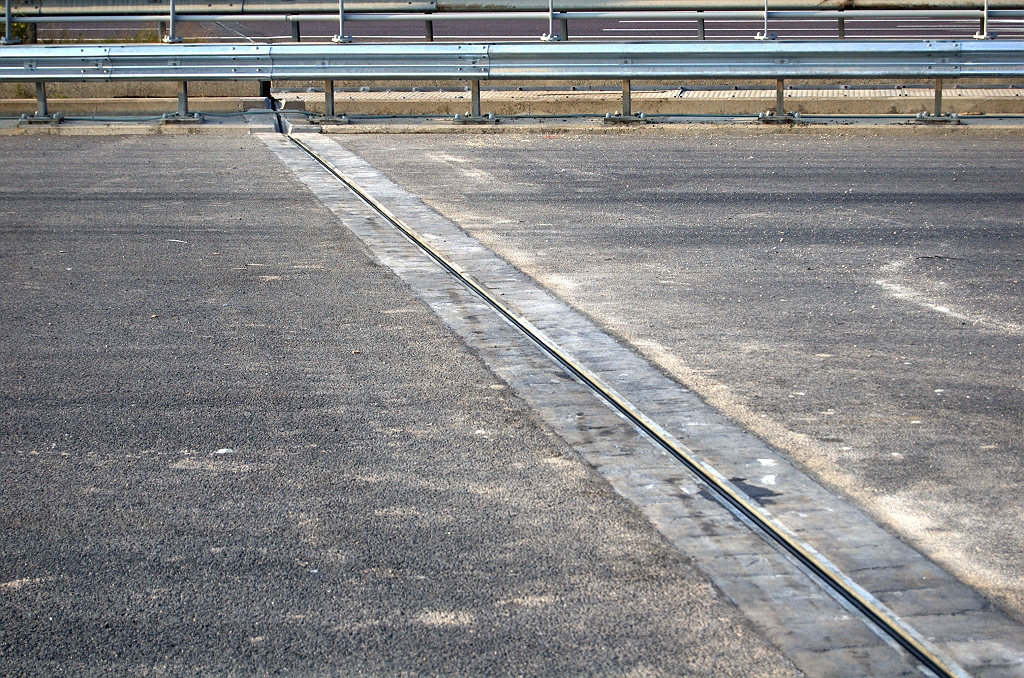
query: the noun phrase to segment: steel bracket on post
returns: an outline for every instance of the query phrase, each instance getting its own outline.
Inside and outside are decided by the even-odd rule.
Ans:
[[[480,80],[470,80],[471,102],[471,111],[467,111],[465,115],[456,114],[453,121],[458,124],[495,124],[499,121],[496,116],[490,112],[485,115],[481,114]]]
[[[49,114],[45,86],[45,82],[36,82],[37,109],[33,115],[22,114],[18,121],[18,126],[27,125],[56,125],[64,121],[64,117],[62,113]]]
[[[203,122],[201,115],[197,113],[190,113],[188,106],[188,84],[186,80],[179,83],[178,102],[178,110],[173,114],[164,114],[161,118],[161,124],[198,124]]]
[[[314,124],[325,125],[346,125],[351,123],[350,119],[344,114],[337,116],[335,112],[334,83],[333,79],[324,82],[325,102],[325,109],[323,115],[314,115],[310,117],[309,121]]]
[[[958,114],[951,112],[943,114],[942,107],[943,78],[936,78],[935,85],[934,114],[923,112],[918,113],[912,123],[932,125],[937,124],[961,124],[960,118]]]
[[[609,113],[604,116],[603,123],[607,125],[614,124],[647,124],[647,119],[645,113],[639,112],[635,115],[632,113],[631,96],[631,81],[627,79],[623,79],[622,84],[622,108],[621,112],[618,111],[613,114]]]
[[[758,114],[758,122],[765,124],[807,124],[801,118],[801,114],[797,112],[791,112],[787,113],[785,110],[784,97],[785,87],[783,79],[776,79],[776,105],[774,111],[769,111]]]

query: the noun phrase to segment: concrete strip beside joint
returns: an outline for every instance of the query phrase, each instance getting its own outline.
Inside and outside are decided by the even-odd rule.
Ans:
[[[395,232],[368,219],[345,219],[347,225],[357,233],[388,264],[434,307],[436,312],[469,342],[499,374],[510,368],[522,376],[512,380],[520,395],[536,406],[543,417],[613,483],[618,492],[642,506],[658,506],[658,515],[665,516],[665,500],[650,502],[651,492],[664,497],[679,493],[674,488],[683,469],[660,454],[653,454],[650,445],[592,397],[587,428],[575,426],[563,407],[550,401],[566,390],[583,389],[578,383],[565,381],[560,370],[541,356],[529,360],[530,368],[523,370],[523,356],[530,354],[528,345],[510,362],[502,346],[522,344],[522,338],[463,291],[446,275],[423,266],[424,256]],[[779,643],[789,642],[796,653],[800,646],[771,634],[775,625],[765,615],[774,606],[762,604],[775,598],[778,603],[799,601],[800,617],[812,624],[851,614],[805,577],[797,576],[780,591],[764,591],[764,587],[780,579],[775,575],[759,578],[750,576],[715,579],[716,583]],[[739,524],[735,517],[706,497],[698,520],[707,522],[712,515],[727,551],[751,552],[759,549],[767,560],[788,560]],[[374,174],[373,170],[329,141],[310,137],[307,142],[315,145],[347,172],[358,173],[363,184],[388,204],[409,203],[409,196]],[[900,674],[913,669],[906,659],[879,639],[863,674]],[[264,139],[315,190],[325,184],[317,167],[299,157],[278,137]],[[415,209],[419,228],[454,242],[466,237],[452,225],[423,209]],[[715,578],[715,557],[708,554],[719,549],[701,549],[694,553],[692,539],[672,540]],[[356,208],[350,199],[338,203],[339,192],[335,188],[320,197],[340,215]],[[693,520],[685,500],[674,499],[677,511],[672,524]],[[596,441],[592,434],[594,420],[602,420],[604,435]],[[554,381],[565,384],[559,389],[532,389],[531,384],[548,384]],[[819,676],[832,673],[819,665],[804,668]],[[606,460],[609,438],[615,437],[614,456]],[[840,648],[861,644],[836,641]],[[741,547],[726,544],[739,539]],[[494,268],[504,265],[494,257]],[[507,281],[510,271],[505,270],[502,278]],[[660,527],[658,516],[649,516]]]

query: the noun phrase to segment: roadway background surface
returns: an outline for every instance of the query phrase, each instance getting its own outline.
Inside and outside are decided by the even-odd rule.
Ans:
[[[253,137],[106,138],[11,138],[0,140],[0,285],[0,391],[4,415],[0,428],[0,672],[7,675],[100,674],[435,674],[796,675],[790,665],[622,499],[566,449],[503,384],[390,273]]]
[[[346,145],[609,331],[619,336],[710,403],[806,468],[826,485],[851,497],[885,525],[1017,617],[1024,620],[1024,503],[1020,498],[1024,428],[1024,307],[1022,303],[1024,200],[1023,136],[1013,133],[945,133],[899,130],[764,135],[710,128],[680,135],[595,137],[586,135],[337,137]]]

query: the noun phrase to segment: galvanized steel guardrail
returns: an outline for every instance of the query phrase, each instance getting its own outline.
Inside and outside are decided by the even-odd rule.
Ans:
[[[21,82],[159,80],[168,81],[208,80],[520,80],[740,78],[788,79],[795,78],[945,78],[1024,77],[1024,41],[812,42],[767,41],[722,43],[623,43],[363,44],[191,45],[15,46],[0,49],[0,81]]]
[[[389,13],[410,12],[465,13],[548,12],[549,0],[345,0],[346,13]],[[142,15],[167,14],[163,10],[170,0],[23,0],[9,0],[11,11],[17,17],[43,17],[81,15]],[[175,0],[176,13],[180,15],[300,15],[336,14],[338,0]],[[557,12],[684,11],[760,11],[764,9],[763,0],[552,0],[552,9]],[[771,0],[771,10],[845,10],[850,16],[858,16],[860,12],[874,10],[981,10],[985,0]],[[991,9],[1024,7],[1022,0],[989,0],[988,5]]]

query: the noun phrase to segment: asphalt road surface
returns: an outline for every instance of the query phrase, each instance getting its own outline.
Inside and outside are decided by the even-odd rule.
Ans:
[[[1024,137],[1017,133],[947,133],[930,130],[761,134],[710,127],[689,133],[654,135],[338,136],[339,140],[500,254],[834,489],[862,505],[883,524],[1015,616],[1024,620],[1024,469],[1024,301]]]
[[[0,478],[0,674],[7,675],[714,675],[797,675],[791,665],[635,511],[537,421],[531,411],[320,204],[259,141],[251,137],[120,137],[0,139]]]

